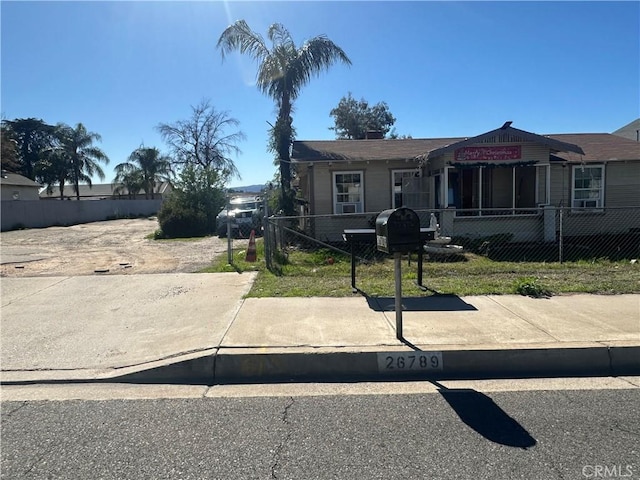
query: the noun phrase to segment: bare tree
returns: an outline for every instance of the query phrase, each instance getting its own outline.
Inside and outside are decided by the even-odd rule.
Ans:
[[[227,130],[237,128],[239,124],[238,120],[229,116],[228,112],[215,110],[208,100],[203,100],[196,106],[191,106],[192,113],[190,118],[169,124],[162,123],[158,125],[157,129],[165,142],[171,150],[174,165],[179,168],[189,165],[215,170],[226,180],[235,177],[240,177],[239,173],[231,156],[240,153],[237,143],[246,138],[240,130],[229,134]]]

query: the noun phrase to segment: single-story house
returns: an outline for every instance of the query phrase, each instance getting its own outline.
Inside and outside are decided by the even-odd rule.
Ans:
[[[94,184],[91,186],[84,184],[79,185],[80,200],[101,200],[105,199],[116,200],[121,199],[125,200],[130,199],[143,199],[147,198],[143,190],[131,195],[126,188],[121,185],[113,183],[107,184]],[[172,190],[172,185],[168,182],[162,182],[155,187],[154,194],[154,199],[164,199]],[[44,188],[40,193],[40,199],[61,199],[59,187],[55,186],[49,192]],[[72,185],[66,184],[64,188],[64,193],[63,198],[66,200],[76,200],[76,195]]]
[[[29,200],[39,200],[38,192],[41,187],[41,185],[31,179],[15,173],[11,173],[3,170],[1,173],[0,179],[1,201],[7,201],[18,200],[22,201]]]
[[[602,231],[640,229],[640,215],[630,216],[623,222],[618,216],[608,222],[605,209],[609,207],[640,207],[640,143],[618,135],[599,133],[541,135],[514,128],[508,121],[501,127],[473,137],[454,138],[294,141],[292,159],[297,175],[297,185],[306,215],[333,215],[324,219],[316,218],[310,228],[323,231],[326,240],[337,239],[343,228],[356,227],[353,217],[340,220],[339,214],[359,214],[370,219],[368,213],[404,206],[417,210],[436,210],[444,234],[451,234],[455,223],[456,234],[478,235],[495,230],[499,218],[502,231],[516,232],[514,240],[555,241],[557,226],[556,207],[563,207],[582,220],[574,223],[594,234]]]

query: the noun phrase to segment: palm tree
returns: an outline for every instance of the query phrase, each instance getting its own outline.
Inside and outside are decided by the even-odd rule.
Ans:
[[[101,141],[101,136],[93,132],[88,132],[82,123],[78,123],[75,128],[70,127],[64,124],[59,124],[58,128],[60,132],[62,148],[70,163],[71,172],[70,179],[77,198],[79,201],[79,185],[81,181],[87,183],[90,188],[92,184],[91,180],[94,175],[98,176],[102,181],[105,177],[104,172],[98,163],[103,163],[108,164],[109,160],[107,156],[102,150],[92,145],[94,141]]]
[[[114,180],[115,186],[112,192],[116,195],[128,195],[129,199],[135,199],[136,194],[142,189],[143,183],[141,171],[137,169],[121,168],[117,168],[125,164],[121,164],[116,167],[116,176]]]
[[[249,55],[258,62],[257,85],[261,92],[275,100],[278,110],[278,117],[272,131],[274,149],[279,161],[282,207],[286,213],[293,213],[293,200],[291,193],[290,147],[293,139],[293,131],[291,114],[294,101],[298,98],[301,90],[312,78],[338,61],[350,65],[351,61],[340,47],[336,45],[324,35],[316,36],[297,48],[290,34],[284,26],[278,23],[271,25],[268,30],[268,37],[272,44],[271,49],[259,34],[252,31],[244,20],[239,20],[225,29],[217,43],[223,57],[234,50]]]
[[[47,150],[42,153],[41,160],[36,164],[35,171],[36,176],[40,181],[46,185],[46,191],[49,195],[52,193],[54,185],[59,185],[60,199],[64,199],[64,186],[71,177],[72,173],[71,163],[69,157],[62,147],[57,146]]]
[[[123,184],[127,183],[138,184],[138,188],[134,191],[127,187],[130,193],[136,193],[141,189],[145,191],[145,197],[154,199],[154,191],[156,186],[163,181],[167,181],[171,171],[170,161],[168,157],[161,155],[160,151],[156,148],[150,148],[140,147],[132,152],[127,162],[119,164],[115,167],[116,178],[113,182]]]

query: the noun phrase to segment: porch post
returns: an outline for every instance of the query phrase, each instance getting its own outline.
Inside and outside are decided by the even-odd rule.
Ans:
[[[449,195],[448,194],[448,179],[449,167],[445,166],[443,173],[443,177],[442,188],[440,193],[441,195],[441,204],[445,209],[449,207],[448,202]]]

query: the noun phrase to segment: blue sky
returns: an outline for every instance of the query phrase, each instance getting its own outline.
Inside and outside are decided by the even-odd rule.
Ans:
[[[1,1],[1,112],[4,119],[38,117],[49,123],[82,124],[103,136],[99,145],[112,160],[105,170],[108,182],[113,179],[113,168],[142,143],[167,150],[154,127],[189,117],[190,107],[204,98],[239,121],[247,140],[239,144],[242,153],[234,159],[243,179],[233,179],[231,186],[265,183],[273,177],[272,155],[266,151],[268,123],[275,120],[275,106],[254,85],[256,66],[249,58],[233,54],[223,62],[215,44],[224,27],[236,20],[245,19],[253,30],[265,35],[270,23],[284,23],[298,43],[323,33],[344,49],[354,65],[336,65],[306,86],[294,107],[294,126],[299,140],[335,139],[329,112],[348,92],[373,104],[384,100],[397,119],[395,127],[399,134],[409,134],[415,138],[473,136],[496,128],[511,119],[514,127],[537,133],[610,132],[640,117],[640,2],[306,2],[25,2]]]

